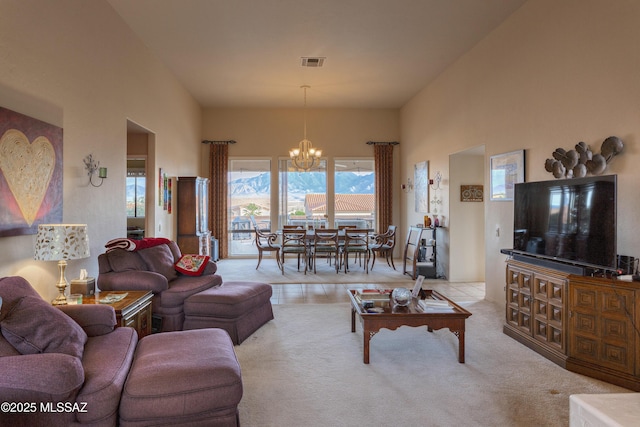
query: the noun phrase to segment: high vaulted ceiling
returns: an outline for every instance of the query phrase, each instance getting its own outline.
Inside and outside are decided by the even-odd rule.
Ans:
[[[302,107],[304,95],[301,85],[311,85],[307,92],[307,107],[380,108],[399,108],[405,104],[449,65],[474,46],[523,4],[527,0],[107,0],[148,47],[159,57],[203,107]],[[301,67],[301,57],[325,57],[324,66],[315,68]]]

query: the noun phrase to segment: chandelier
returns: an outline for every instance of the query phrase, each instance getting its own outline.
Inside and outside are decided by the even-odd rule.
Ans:
[[[312,142],[308,140],[306,136],[306,90],[311,87],[307,85],[300,86],[304,89],[304,139],[300,141],[297,148],[292,148],[289,152],[293,166],[299,171],[304,172],[308,171],[319,162],[322,152],[312,147]]]

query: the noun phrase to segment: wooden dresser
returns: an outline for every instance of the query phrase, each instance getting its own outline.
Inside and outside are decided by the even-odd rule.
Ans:
[[[640,315],[640,283],[593,277],[575,275],[515,260],[509,260],[506,269],[506,317],[503,332],[566,369],[640,392]]]

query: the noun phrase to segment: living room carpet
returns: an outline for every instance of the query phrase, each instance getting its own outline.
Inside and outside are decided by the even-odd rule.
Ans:
[[[456,301],[473,313],[466,323],[466,364],[457,362],[458,338],[446,328],[428,333],[426,327],[415,328],[403,327],[395,331],[382,330],[371,339],[370,365],[363,364],[363,339],[361,325],[357,322],[356,333],[351,333],[349,304],[294,304],[274,305],[275,319],[265,325],[235,349],[243,374],[244,395],[239,407],[241,424],[245,427],[258,426],[519,426],[567,426],[569,422],[569,395],[580,393],[621,393],[629,390],[564,370],[502,333],[502,308],[485,301]]]

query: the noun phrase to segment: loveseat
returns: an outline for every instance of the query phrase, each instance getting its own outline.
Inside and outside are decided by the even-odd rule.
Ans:
[[[148,238],[141,241],[133,241],[126,239],[114,239],[107,244],[107,251],[98,256],[99,265],[98,288],[103,291],[151,290],[154,295],[152,305],[153,314],[162,320],[162,332],[208,328],[222,328],[228,332],[234,344],[239,344],[264,324],[274,318],[271,304],[272,286],[266,283],[246,281],[234,281],[224,282],[221,276],[217,274],[217,264],[206,257],[189,254],[182,254],[176,242],[161,238]]]
[[[222,329],[205,329],[148,335],[139,341],[133,328],[124,327],[113,329],[116,322],[114,309],[108,305],[72,305],[55,307],[43,300],[27,281],[20,277],[0,278],[0,401],[3,405],[0,411],[0,426],[66,426],[70,425],[115,426],[181,425],[186,426],[239,426],[237,406],[243,394],[240,368],[229,335]]]

